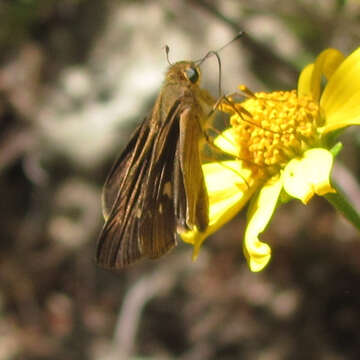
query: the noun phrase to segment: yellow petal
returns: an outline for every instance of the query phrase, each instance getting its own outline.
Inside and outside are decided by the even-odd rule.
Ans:
[[[325,113],[325,117],[326,121],[324,127],[323,134],[324,134],[353,125],[360,125],[360,91],[347,99],[341,107],[335,112],[331,112]]]
[[[325,50],[320,54],[315,63],[316,65],[321,67],[321,71],[322,73],[326,78],[328,80],[330,79],[343,61],[344,61],[345,57],[339,50],[330,48]]]
[[[298,94],[300,97],[303,96],[313,96],[313,92],[312,90],[313,88],[312,81],[314,69],[314,64],[308,64],[301,72],[298,81]]]
[[[355,51],[344,60],[330,79],[324,90],[321,98],[320,105],[325,114],[326,126],[325,132],[331,131],[342,127],[355,124],[360,125],[360,52],[360,48],[359,48]]]
[[[298,83],[298,91],[299,95],[307,95],[312,96],[313,100],[317,102],[320,98],[321,84],[321,79],[323,75],[328,79],[330,79],[338,67],[343,62],[344,58],[343,54],[339,51],[335,49],[329,49],[323,50],[317,58],[314,64],[311,64],[305,67],[303,71],[301,72]]]
[[[260,241],[258,237],[264,231],[270,220],[276,207],[280,192],[282,188],[282,183],[280,178],[277,176],[268,180],[268,182],[262,187],[257,196],[252,199],[248,213],[248,222],[245,234],[244,251],[251,271],[257,272],[263,269],[269,261],[271,257],[271,248],[267,244]]]
[[[248,169],[243,169],[241,161],[226,161],[222,162],[216,162],[203,165],[203,170],[205,177],[206,185],[209,197],[209,226],[205,232],[201,232],[194,230],[179,234],[183,240],[194,245],[194,253],[193,258],[196,258],[202,242],[211,234],[217,230],[237,214],[252,195],[258,186],[258,183],[252,180],[251,173]]]
[[[285,191],[291,196],[300,200],[305,204],[316,194],[321,196],[335,191],[330,184],[330,177],[333,164],[333,155],[327,150],[320,148],[317,148],[306,151],[301,159],[294,159],[289,162],[283,172],[282,177]]]
[[[360,48],[358,48],[344,60],[331,78],[326,86],[322,95],[320,104],[325,111],[328,112],[336,111],[346,100],[354,94],[360,92]]]
[[[235,134],[235,132],[233,128],[229,128],[221,133],[220,135],[215,138],[214,143],[216,146],[226,153],[227,153],[233,156],[238,156],[239,152],[239,150],[236,139]]]

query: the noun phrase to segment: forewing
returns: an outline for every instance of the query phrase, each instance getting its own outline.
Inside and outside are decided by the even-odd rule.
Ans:
[[[173,177],[176,160],[176,150],[178,145],[179,137],[180,101],[176,101],[171,108],[166,119],[159,130],[154,146],[152,156],[149,176],[148,181],[145,186],[147,190],[145,195],[143,207],[144,210],[141,222],[140,231],[140,237],[142,240],[142,248],[147,257],[154,258],[158,257],[164,254],[176,245],[176,234],[177,222],[174,205],[174,194],[177,190],[174,186]]]
[[[179,114],[180,102],[176,100],[167,113],[166,119],[152,118],[152,125],[147,120],[138,128],[126,148],[113,167],[106,182],[103,197],[103,205],[106,222],[98,240],[98,244],[96,260],[99,265],[109,269],[122,268],[145,256],[151,258],[159,257],[176,245],[176,221],[174,209],[172,175],[174,170],[175,154],[179,138]]]
[[[178,147],[179,159],[180,163],[179,168],[181,169],[186,201],[186,222],[188,228],[193,228],[195,225],[200,231],[204,231],[208,225],[208,197],[201,165],[201,160],[199,148],[199,143],[203,138],[203,132],[201,126],[201,120],[199,117],[202,112],[197,110],[196,105],[188,106],[182,109],[180,117],[180,130]],[[182,209],[185,207],[184,203],[177,206]]]

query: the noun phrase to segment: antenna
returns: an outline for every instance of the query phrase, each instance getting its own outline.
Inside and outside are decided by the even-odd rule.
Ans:
[[[166,58],[169,65],[172,65],[171,61],[169,59],[169,55],[170,49],[168,45],[165,45]]]
[[[240,31],[235,37],[228,42],[217,50],[216,51],[212,50],[207,53],[202,59],[196,61],[194,61],[199,63],[197,65],[199,66],[208,58],[213,55],[216,56],[218,62],[219,74],[219,96],[221,96],[222,92],[221,85],[222,81],[221,80],[222,77],[221,72],[221,62],[220,57],[218,53],[233,42],[237,40],[245,34],[243,31]]]
[[[233,42],[237,40],[246,34],[245,33],[244,31],[239,31],[237,35],[231,40],[216,51],[217,52],[219,52],[229,45]]]

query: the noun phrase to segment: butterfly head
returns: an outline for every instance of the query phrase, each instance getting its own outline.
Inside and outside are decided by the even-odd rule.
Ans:
[[[201,76],[200,68],[194,62],[184,61],[180,61],[170,66],[170,67],[166,75],[166,81],[169,83],[174,83],[178,84],[181,83],[188,86],[195,85],[199,85]]]

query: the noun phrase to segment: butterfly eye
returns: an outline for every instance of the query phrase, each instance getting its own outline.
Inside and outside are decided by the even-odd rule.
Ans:
[[[199,77],[199,73],[197,69],[192,67],[188,67],[190,68],[186,69],[186,75],[187,79],[191,81],[191,82],[195,84],[198,81]]]

